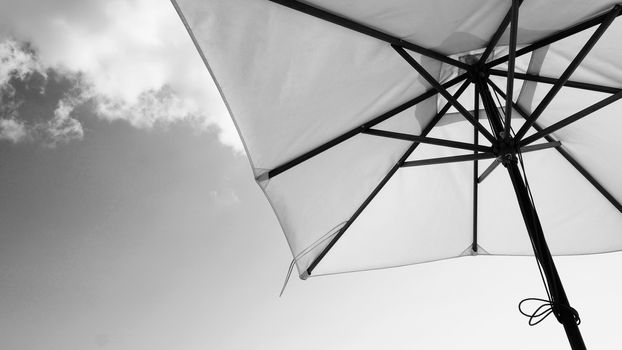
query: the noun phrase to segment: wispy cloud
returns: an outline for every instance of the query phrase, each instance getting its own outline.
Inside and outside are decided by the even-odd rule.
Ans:
[[[76,119],[71,117],[71,114],[75,106],[71,104],[71,101],[67,99],[62,99],[58,102],[58,106],[54,111],[54,117],[45,124],[38,124],[42,129],[42,133],[47,141],[46,144],[53,147],[59,142],[64,143],[77,139],[82,139],[84,135],[82,124]]]
[[[27,135],[26,127],[23,123],[18,120],[14,119],[0,119],[0,140],[6,140],[15,143],[19,142],[24,139]]]
[[[46,68],[40,61],[35,52],[30,46],[12,39],[4,39],[0,44],[0,139],[14,143],[18,143],[26,141],[37,141],[48,147],[53,147],[60,143],[66,143],[72,140],[81,139],[84,134],[81,123],[70,115],[77,104],[84,102],[81,98],[75,98],[69,93],[59,99],[55,108],[51,112],[49,117],[25,117],[21,111],[22,105],[28,102],[23,93],[18,94],[17,86],[22,85],[22,89],[29,89],[33,80],[39,80],[44,84],[38,84],[39,93],[44,94],[50,68]],[[75,86],[70,88],[69,92],[82,90]]]
[[[25,46],[13,40],[5,40],[0,43],[0,139],[17,143],[26,139],[29,133],[24,121],[19,119],[18,109],[23,101],[16,98],[16,91],[10,82],[15,79],[24,80],[34,72],[41,71],[34,53]]]
[[[220,140],[238,150],[242,149],[235,129],[208,74],[169,1],[126,0],[98,1],[57,0],[42,3],[36,0],[23,0],[18,3],[0,3],[0,31],[6,35],[0,44],[0,86],[4,100],[14,105],[1,111],[0,138],[16,142],[38,138],[50,146],[85,137],[77,107],[89,103],[97,117],[111,121],[122,120],[137,128],[148,129],[167,126],[176,123],[190,123],[199,130],[220,129]],[[59,97],[54,111],[43,121],[32,122],[17,112],[21,103],[12,91],[12,80],[25,81],[36,73],[40,79],[49,79],[50,70],[73,84],[63,96]],[[39,84],[43,90],[47,84]]]
[[[152,128],[159,125],[164,126],[178,122],[185,121],[189,121],[200,127],[205,127],[210,123],[202,116],[199,108],[194,108],[180,96],[168,85],[165,85],[157,90],[146,90],[140,93],[134,101],[130,102],[121,98],[113,98],[103,95],[96,96],[97,102],[97,112],[100,117],[110,120],[125,120],[137,128]]]
[[[0,41],[0,86],[4,87],[8,85],[10,80],[14,78],[23,80],[26,77],[36,71],[40,72],[42,71],[37,58],[34,53],[29,47],[14,40],[9,40]]]

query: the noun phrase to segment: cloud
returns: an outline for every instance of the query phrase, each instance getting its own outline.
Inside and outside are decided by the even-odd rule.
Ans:
[[[133,102],[129,102],[123,99],[116,99],[105,96],[99,96],[97,99],[97,112],[103,119],[114,120],[120,119],[128,121],[132,125],[138,128],[152,128],[158,125],[167,125],[182,121],[193,121],[196,125],[200,126],[201,122],[205,122],[199,114],[200,110],[191,106],[178,95],[167,84],[158,90],[147,90],[140,93]]]
[[[18,109],[22,102],[16,98],[16,89],[10,84],[13,79],[23,80],[34,72],[40,70],[36,59],[33,53],[28,50],[17,42],[12,40],[6,40],[0,43],[0,140],[10,141],[14,143],[20,142],[27,138],[28,134],[27,128],[24,122],[18,119]]]
[[[79,118],[74,115],[76,108],[87,101],[94,104],[98,117],[111,121],[124,120],[136,128],[149,129],[179,123],[190,123],[199,130],[220,129],[220,140],[241,152],[242,147],[232,122],[209,75],[171,4],[167,1],[137,0],[96,0],[92,1],[60,0],[42,2],[37,0],[22,0],[16,3],[0,0],[0,32],[30,45],[19,44],[14,40],[4,40],[8,48],[0,48],[0,57],[11,63],[0,69],[0,84],[7,85],[11,78],[22,79],[36,71],[44,77],[50,69],[74,79],[78,91],[58,101],[57,108],[47,123],[48,137],[58,137],[58,143],[84,137]],[[15,118],[4,118],[18,123]]]
[[[0,43],[0,86],[7,86],[10,80],[14,78],[23,80],[29,75],[36,71],[42,71],[37,58],[32,50],[28,47],[13,40],[5,40]]]
[[[14,143],[32,140],[41,141],[46,147],[52,147],[61,142],[65,143],[77,139],[82,139],[83,133],[81,122],[69,116],[80,99],[72,98],[70,94],[60,99],[50,118],[23,118],[20,111],[24,104],[28,102],[24,92],[30,88],[30,83],[40,78],[45,82],[48,78],[49,69],[44,68],[33,49],[29,45],[10,39],[0,41],[0,139]],[[45,93],[45,84],[39,84],[39,94]],[[76,91],[75,87],[69,91]]]
[[[46,139],[47,140],[46,145],[53,147],[58,143],[68,143],[69,141],[83,138],[84,132],[81,123],[76,119],[70,116],[75,107],[69,99],[63,99],[59,101],[57,108],[54,111],[54,117],[45,124],[39,124]]]
[[[15,143],[22,141],[27,135],[26,129],[24,124],[18,120],[14,119],[0,119],[0,140],[6,140]]]

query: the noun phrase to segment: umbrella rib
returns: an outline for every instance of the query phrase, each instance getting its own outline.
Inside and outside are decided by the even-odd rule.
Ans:
[[[554,132],[579,120],[597,111],[622,98],[622,91],[621,91],[602,100],[554,124],[522,140],[519,145],[523,146],[532,143],[537,140]]]
[[[272,178],[309,159],[347,140],[384,121],[400,113],[437,94],[436,89],[430,89],[424,93],[358,126],[352,129],[297,157],[278,166],[267,172],[267,178]],[[466,79],[466,74],[463,74],[443,84],[444,87],[450,87]]]
[[[420,160],[408,161],[403,163],[401,167],[412,167],[428,165],[445,164],[450,163],[479,160],[490,159],[497,157],[492,153],[487,152],[485,153],[469,154],[453,156],[433,158]]]
[[[527,146],[521,148],[521,153],[526,153],[535,151],[540,150],[552,148],[557,148],[562,146],[562,143],[558,141],[551,141],[549,142],[535,145],[531,145]],[[500,159],[496,158],[482,174],[477,180],[479,184],[484,181],[484,179],[488,177],[501,163]]]
[[[557,148],[562,146],[562,143],[559,141],[549,141],[551,142],[537,144],[533,145],[524,146],[520,147],[521,153],[526,153],[541,150],[552,148]]]
[[[508,11],[499,26],[496,31],[491,38],[484,52],[480,58],[479,63],[481,65],[485,64],[486,61],[492,52],[494,48],[497,44],[500,38],[507,28],[507,27],[512,19],[513,13],[514,1],[511,8]],[[518,0],[518,7],[522,4],[523,0]]]
[[[484,108],[487,111],[491,109],[497,109],[502,107],[497,107],[492,99],[492,94],[484,92],[489,88],[479,78],[476,84],[479,87],[478,92],[481,97]],[[503,126],[501,121],[491,117],[490,113],[486,112],[486,116],[489,123],[489,126],[495,135],[501,136],[503,132]],[[500,138],[494,142],[493,145],[499,145],[502,138]]]
[[[622,89],[606,86],[594,84],[568,80],[564,84],[565,87],[568,87],[598,92],[607,93],[619,93]],[[514,72],[514,78],[529,81],[539,82],[549,84],[555,84],[559,79],[537,75]],[[506,77],[508,72],[501,70],[491,69],[487,71],[491,75],[497,76]]]
[[[427,165],[440,164],[459,162],[475,160],[480,160],[496,158],[498,155],[488,152],[483,153],[471,154],[434,158],[404,162],[401,167],[410,167]],[[557,141],[527,146],[521,148],[521,152],[524,153],[551,148],[561,147],[561,142]]]
[[[482,183],[501,163],[501,162],[497,157],[487,168],[477,179],[478,184],[479,183]]]
[[[560,90],[573,73],[604,33],[609,26],[622,10],[622,6],[616,5],[608,14],[605,19],[594,32],[582,48],[547,94],[532,113],[531,115],[516,134],[515,139],[520,140],[531,126],[538,118]]]
[[[422,77],[431,85],[447,100],[473,125],[478,129],[480,133],[488,139],[492,143],[496,142],[494,138],[486,128],[480,124],[478,120],[475,120],[468,110],[460,104],[460,102],[455,98],[413,58],[405,51],[403,47],[392,45],[392,46],[401,57],[418,72],[421,77]]]
[[[310,264],[306,271],[307,275],[311,275],[314,269],[352,224],[386,184],[419,145],[421,143],[414,142],[407,150],[398,161],[383,178],[370,194],[328,244]],[[436,125],[449,109],[451,105],[450,103],[446,103],[445,105],[422,131],[421,135],[426,136]],[[461,95],[470,83],[467,79],[456,92],[454,96],[457,98]]]
[[[517,38],[518,16],[518,9],[521,3],[517,0],[513,0],[511,11],[512,17],[510,29],[510,36],[508,60],[508,72],[506,89],[507,93],[505,113],[504,134],[504,138],[506,141],[510,139],[511,127],[511,103],[513,96],[516,50]]]
[[[478,160],[474,158],[473,165],[473,191],[472,224],[472,247],[471,245],[472,252],[477,253],[478,251],[478,230],[477,232],[478,219]],[[474,83],[474,116],[476,120],[479,120],[479,98],[478,85]],[[474,145],[479,145],[479,136],[477,128],[473,127],[473,137]],[[477,156],[478,152],[476,149],[473,154]]]
[[[608,191],[576,160],[566,151],[561,147],[556,147],[557,151],[597,190],[622,214],[622,204]],[[524,119],[528,119],[528,114],[516,103],[513,102],[513,107]],[[503,96],[503,93],[499,87],[494,84],[490,79],[488,82],[499,94]],[[536,123],[535,122],[532,126],[538,133],[544,129]],[[552,136],[546,135],[544,138],[551,143],[556,141]]]
[[[543,47],[566,38],[590,28],[603,22],[607,19],[611,12],[621,5],[615,5],[612,9],[602,14],[575,25],[560,31],[538,41],[534,43],[516,51],[516,57],[518,57]],[[508,61],[509,56],[507,55],[486,63],[486,67],[490,68]],[[617,13],[617,17],[622,13]]]
[[[438,52],[415,44],[378,30],[319,8],[294,0],[267,0],[286,7],[349,29],[357,32],[377,39],[393,45],[400,45],[420,54],[427,56],[448,64],[464,69],[469,69],[470,66],[464,63],[446,56]]]
[[[422,143],[442,146],[473,151],[490,152],[492,151],[492,147],[481,146],[468,143],[455,141],[421,136],[375,129],[369,129],[363,132],[363,133],[371,135],[389,138]]]
[[[589,182],[622,214],[622,204],[607,190],[576,160],[565,150],[561,147],[555,149],[582,175]],[[555,140],[550,136],[546,136],[545,139],[553,141]],[[534,124],[534,128],[536,128],[536,130],[541,129],[537,124]]]
[[[488,152],[483,153],[463,154],[463,155],[415,160],[403,163],[401,168],[406,168],[416,166],[439,164],[455,163],[460,162],[465,162],[471,160],[479,160],[496,158],[498,155]],[[521,148],[522,153],[537,151],[550,148],[560,147],[563,144],[557,140],[552,142],[543,143],[535,145],[531,145]]]

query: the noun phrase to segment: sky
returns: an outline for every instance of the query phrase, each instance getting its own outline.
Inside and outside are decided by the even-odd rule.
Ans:
[[[170,2],[162,0],[108,1],[0,1],[0,199],[0,348],[9,350],[104,349],[126,350],[263,349],[426,349],[477,348],[481,349],[568,348],[562,328],[552,317],[536,327],[529,327],[526,319],[518,313],[517,304],[523,298],[544,295],[533,257],[468,257],[399,268],[312,278],[304,282],[292,277],[283,297],[278,297],[291,259],[287,243],[265,197],[254,181],[252,171],[232,123],[208,73]],[[580,257],[560,257],[556,261],[571,302],[584,319],[581,328],[588,346],[599,349],[622,347],[617,314],[622,313],[621,253]]]

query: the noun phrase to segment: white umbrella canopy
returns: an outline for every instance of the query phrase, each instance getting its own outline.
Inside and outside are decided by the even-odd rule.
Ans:
[[[172,0],[217,85],[240,134],[257,181],[274,209],[291,249],[300,277],[392,267],[476,254],[533,255],[535,250],[551,289],[552,306],[560,322],[569,306],[549,255],[590,254],[622,250],[622,183],[617,180],[622,174],[616,151],[622,149],[620,107],[613,102],[622,97],[622,58],[620,9],[614,1],[545,0],[507,1],[487,0],[451,1],[363,0],[279,1],[259,0]]]

